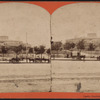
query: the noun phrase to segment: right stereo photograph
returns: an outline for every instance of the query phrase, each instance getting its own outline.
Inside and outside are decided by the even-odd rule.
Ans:
[[[52,92],[100,92],[100,3],[75,3],[73,4],[65,5],[57,9],[51,16],[51,55],[52,73]]]

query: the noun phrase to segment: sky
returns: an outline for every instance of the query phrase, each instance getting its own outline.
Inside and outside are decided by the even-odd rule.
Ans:
[[[75,4],[71,4],[63,6],[57,9],[52,15],[51,22],[52,20],[51,24],[52,32],[52,36],[54,41],[60,41],[64,42],[68,39],[74,38],[77,37],[87,37],[85,36],[89,33],[96,33],[98,38],[99,36],[100,38],[100,3],[73,3]]]
[[[43,8],[39,6],[33,4],[21,3],[1,3],[0,6],[0,36],[8,36],[9,38],[9,40],[14,40],[23,41],[25,44],[26,40],[26,33],[27,35],[27,42],[33,46],[44,45],[48,48],[50,48],[50,14]]]

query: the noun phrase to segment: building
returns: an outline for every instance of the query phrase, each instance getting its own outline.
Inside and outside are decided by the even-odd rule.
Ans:
[[[9,47],[22,45],[25,46],[27,45],[27,47],[30,47],[31,45],[24,43],[21,41],[9,40],[9,37],[7,36],[0,36],[0,46],[5,46]]]
[[[8,41],[8,36],[0,36],[0,41]]]
[[[87,36],[87,38],[97,38],[97,34],[95,33],[88,33]]]

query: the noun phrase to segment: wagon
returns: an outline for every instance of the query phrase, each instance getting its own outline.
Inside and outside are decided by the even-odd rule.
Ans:
[[[20,59],[21,58],[12,58],[8,61],[11,63],[19,63]]]

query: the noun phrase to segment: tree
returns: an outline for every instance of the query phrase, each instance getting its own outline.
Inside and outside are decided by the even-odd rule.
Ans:
[[[80,50],[80,51],[85,49],[85,43],[83,38],[82,40],[80,40],[77,44],[77,49]]]
[[[42,60],[42,55],[45,51],[45,46],[41,45],[39,47],[39,54],[41,54],[41,58]]]
[[[41,54],[41,58],[42,60],[42,55],[45,51],[45,46],[41,45],[38,47],[36,46],[34,47],[35,55],[37,54]]]
[[[6,54],[8,50],[6,50],[8,49],[4,46],[1,47],[1,52],[3,55],[3,61],[4,59],[4,54]]]
[[[35,57],[36,59],[36,54],[39,54],[39,47],[35,46],[34,49],[35,53]]]
[[[64,45],[64,49],[65,49],[69,50],[74,48],[75,47],[75,43],[66,42]]]
[[[33,48],[29,48],[29,53],[33,53]]]
[[[91,50],[91,54],[92,56],[92,51],[96,50],[95,49],[95,45],[92,43],[90,43],[88,49],[90,52]]]
[[[15,47],[14,46],[13,50],[16,54],[16,59],[18,54],[19,55],[22,51],[24,49],[22,45],[20,45]]]
[[[48,55],[48,59],[51,53],[50,47],[49,49],[46,50],[48,51],[46,51]]]
[[[71,48],[74,48],[75,47],[75,43],[71,43]]]
[[[35,54],[39,54],[39,47],[35,46],[34,48]]]
[[[88,49],[90,51],[96,50],[95,49],[95,45],[92,43],[90,43]]]
[[[62,46],[62,42],[53,42],[51,46],[51,50],[55,50],[56,51],[60,50],[61,46]]]
[[[33,52],[33,47],[32,49],[30,46],[29,51],[30,57]]]
[[[58,56],[58,51],[61,50],[62,42],[53,42],[51,46],[51,50],[54,51],[56,51],[57,52],[57,56]]]

